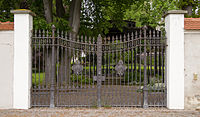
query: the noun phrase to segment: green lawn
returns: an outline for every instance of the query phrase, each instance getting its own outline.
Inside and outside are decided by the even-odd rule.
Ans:
[[[37,74],[33,73],[32,74],[32,84],[35,85],[39,85],[39,83],[42,84],[42,82],[45,76],[45,73],[35,73]]]
[[[38,85],[42,85],[43,82],[44,84],[43,80],[45,79],[45,73],[32,73],[32,84],[38,86]],[[84,83],[88,84],[92,82],[91,78],[90,80],[86,75],[86,79],[85,76],[85,75],[80,76],[82,75],[80,75],[76,76],[78,75],[71,75],[71,82],[77,82],[78,79],[78,82],[82,82],[84,85]]]
[[[45,73],[36,73],[36,75],[33,71],[32,76],[32,83],[33,85],[37,85],[42,84],[44,79],[45,79]],[[80,74],[78,77],[78,83],[79,82],[86,83],[84,82],[89,83],[89,80],[91,79],[87,78],[85,80],[85,75],[81,76],[83,77],[81,78]],[[76,82],[77,80],[77,76],[75,75],[71,75],[71,80],[72,82],[74,76],[74,82]],[[86,70],[89,71],[90,68],[93,72],[93,66],[91,66],[91,68],[88,66],[86,66]],[[110,66],[110,70],[111,72],[113,68],[113,72],[114,70],[115,72],[114,67]],[[143,75],[144,66],[141,66],[141,69]],[[152,73],[154,69],[154,68],[152,65]],[[137,70],[139,70],[139,66],[137,66]],[[131,66],[129,66],[130,71],[131,70]],[[129,77],[131,77],[130,72],[129,73],[130,76]],[[105,70],[107,67],[104,67]],[[126,73],[126,77],[128,77],[127,75]],[[134,65],[133,68],[134,70]],[[159,66],[158,69],[159,71]],[[102,67],[103,69],[103,66]],[[150,67],[149,68],[150,70]],[[83,71],[84,73],[84,70]]]

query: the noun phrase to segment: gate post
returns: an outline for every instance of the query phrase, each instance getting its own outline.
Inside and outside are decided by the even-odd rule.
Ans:
[[[101,71],[102,61],[102,39],[100,34],[97,39],[97,106],[100,107],[101,107],[101,80],[102,76],[101,78],[102,75]]]
[[[56,28],[53,24],[52,26],[52,54],[51,58],[52,56],[51,70],[52,70],[51,73],[51,78],[50,93],[50,108],[54,108],[55,106],[55,80],[56,72],[55,74],[56,70],[55,72],[56,68],[55,70],[56,65],[55,54],[55,32]]]
[[[167,53],[167,107],[170,109],[184,109],[184,14],[188,12],[187,11],[179,10],[171,10],[170,12],[169,10],[165,16],[165,25],[167,40],[167,46],[168,44],[166,55]]]
[[[145,26],[143,27],[144,35],[144,81],[143,96],[143,108],[148,108],[148,95],[147,80],[147,72],[146,70],[147,66],[147,62],[146,64],[147,61],[147,57],[146,59],[147,56],[146,47],[146,37],[147,39],[146,34],[147,27]]]
[[[32,78],[31,72],[32,68],[31,55],[32,57],[31,48],[31,39],[33,24],[33,16],[36,15],[29,10],[19,9],[21,10],[12,10],[11,13],[14,13],[14,72],[13,91],[13,108],[18,109],[26,109],[30,108],[31,88],[31,76]]]

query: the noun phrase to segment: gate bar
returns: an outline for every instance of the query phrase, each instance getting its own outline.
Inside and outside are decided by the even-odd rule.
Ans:
[[[101,35],[99,35],[97,41],[97,106],[100,107],[101,107],[101,77],[102,73],[101,73],[102,59],[102,40]]]
[[[144,35],[144,85],[143,94],[144,92],[143,97],[144,95],[143,100],[143,108],[148,108],[148,95],[147,82],[147,78],[146,65],[147,65],[146,62],[146,55],[147,57],[146,53],[147,55],[146,50],[146,37],[147,39],[146,35],[146,31],[147,27],[145,26],[143,27]]]
[[[50,96],[50,108],[54,108],[55,106],[55,32],[56,28],[53,24],[52,26],[52,65],[51,72],[52,74],[51,81]]]

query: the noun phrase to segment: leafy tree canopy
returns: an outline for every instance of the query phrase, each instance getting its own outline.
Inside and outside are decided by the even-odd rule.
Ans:
[[[130,20],[135,22],[138,27],[145,25],[149,25],[155,27],[159,25],[163,25],[162,18],[163,15],[166,11],[174,9],[184,9],[188,10],[188,6],[192,6],[193,12],[191,17],[200,17],[200,9],[199,0],[8,0],[0,0],[0,21],[4,22],[5,21],[13,21],[13,14],[11,14],[9,10],[23,8],[27,8],[33,11],[37,15],[34,19],[34,28],[37,29],[41,28],[44,29],[50,29],[52,24],[53,24],[57,27],[62,30],[71,30],[73,25],[78,27],[78,31],[80,34],[95,35],[102,33],[108,33],[109,28],[115,27],[121,30],[125,24],[124,20]],[[70,14],[72,7],[76,8],[78,7],[75,2],[80,2],[80,11],[80,15],[77,15],[78,11]],[[74,23],[69,20],[71,18],[77,16],[81,19],[78,21],[77,17],[72,20],[77,20],[77,21]],[[51,19],[52,15],[52,21],[50,20],[47,24],[47,17],[45,17],[49,15]],[[46,12],[49,7],[51,12]],[[46,4],[43,3],[49,3],[49,6]]]
[[[197,18],[200,17],[200,0],[178,0],[177,2],[177,6],[181,9],[189,11],[188,12],[188,14],[184,16],[189,17]]]
[[[158,25],[163,25],[162,18],[166,11],[171,10],[179,9],[176,5],[176,1],[172,0],[147,0],[140,4],[132,4],[130,9],[127,9],[126,13],[124,18],[127,20],[131,20],[136,22],[136,26],[140,27],[144,25],[149,25],[153,27],[160,26]]]

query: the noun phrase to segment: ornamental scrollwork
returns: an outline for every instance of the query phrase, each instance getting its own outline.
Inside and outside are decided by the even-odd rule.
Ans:
[[[81,65],[79,60],[78,59],[72,67],[73,72],[77,75],[79,75],[83,70],[83,65]]]
[[[115,71],[116,70],[118,75],[120,76],[124,75],[125,70],[126,72],[127,67],[124,65],[122,60],[119,60],[119,61],[115,67]]]

